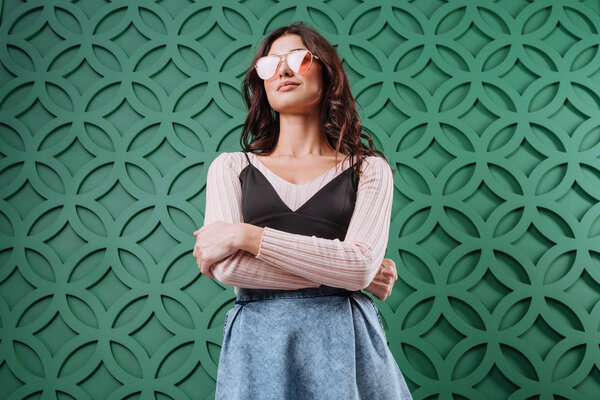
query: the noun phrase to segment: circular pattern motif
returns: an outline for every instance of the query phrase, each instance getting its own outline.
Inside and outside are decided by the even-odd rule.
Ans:
[[[204,179],[209,162],[222,151],[235,151],[246,113],[239,87],[261,37],[277,27],[303,19],[338,47],[365,127],[394,166],[396,191],[388,254],[396,263],[399,277],[391,297],[377,305],[390,345],[415,399],[434,397],[480,399],[532,398],[591,399],[600,392],[600,50],[600,7],[598,1],[525,1],[473,2],[428,0],[407,2],[307,1],[196,2],[181,0],[149,2],[86,2],[0,0],[0,126],[3,260],[0,275],[0,380],[4,394],[13,400],[32,397],[89,399],[208,398],[212,396],[226,311],[232,306],[233,290],[200,275],[192,256],[193,232],[202,225]]]

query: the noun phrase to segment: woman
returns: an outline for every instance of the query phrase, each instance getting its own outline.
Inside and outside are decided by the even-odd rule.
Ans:
[[[375,304],[361,289],[367,289],[384,300],[397,277],[393,261],[384,262],[390,223],[393,192],[393,175],[385,157],[376,157],[371,137],[363,134],[348,82],[334,47],[319,34],[300,22],[275,30],[263,42],[244,80],[244,97],[249,110],[242,134],[244,152],[221,153],[210,165],[207,179],[205,225],[194,233],[197,237],[193,253],[203,274],[235,288],[236,302],[226,315],[217,379],[216,399],[412,399],[405,381],[388,347],[383,325]],[[361,142],[361,136],[368,140],[369,146]],[[247,144],[249,132],[255,137]]]

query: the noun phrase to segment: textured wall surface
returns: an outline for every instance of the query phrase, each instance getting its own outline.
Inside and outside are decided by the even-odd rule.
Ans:
[[[365,126],[396,169],[393,219],[387,256],[396,260],[399,276],[393,295],[384,302],[377,301],[392,351],[416,399],[598,399],[600,387],[600,1],[526,1],[286,1],[31,1],[3,0],[0,18],[0,393],[1,399],[212,399],[225,314],[234,300],[233,290],[201,275],[192,256],[193,232],[203,224],[205,176],[208,164],[222,151],[237,151],[245,111],[240,92],[241,80],[260,40],[276,27],[300,20],[307,22],[335,44],[343,60]]]

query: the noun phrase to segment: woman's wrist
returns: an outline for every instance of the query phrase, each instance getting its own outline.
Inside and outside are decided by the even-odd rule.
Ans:
[[[264,228],[256,226],[251,224],[243,223],[238,223],[238,234],[234,236],[236,237],[234,245],[235,248],[244,250],[256,256],[259,250]]]

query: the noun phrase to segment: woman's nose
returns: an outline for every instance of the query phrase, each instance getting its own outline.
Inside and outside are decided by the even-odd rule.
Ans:
[[[282,75],[285,73],[289,74],[293,72],[287,63],[287,60],[282,60],[279,67],[279,74]]]

